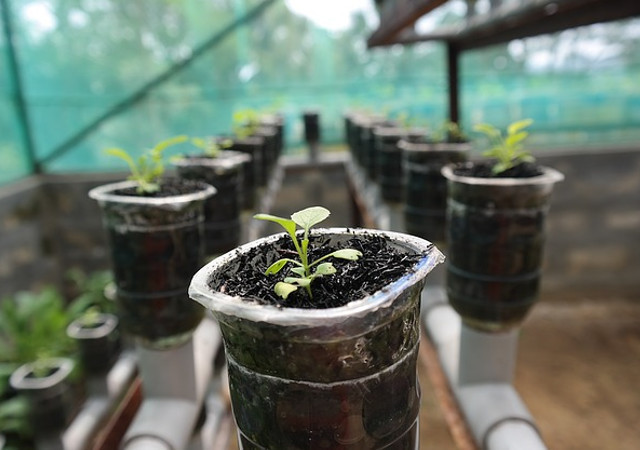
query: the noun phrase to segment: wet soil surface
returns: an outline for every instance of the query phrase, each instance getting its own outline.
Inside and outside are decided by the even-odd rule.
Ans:
[[[259,303],[307,309],[314,308],[322,309],[342,306],[352,301],[360,299],[387,286],[407,273],[423,255],[417,254],[408,254],[390,246],[386,240],[374,235],[350,238],[344,242],[338,242],[326,236],[316,236],[310,235],[309,261],[314,261],[336,250],[347,248],[358,250],[363,254],[356,262],[335,258],[326,259],[336,268],[336,274],[318,277],[311,283],[312,298],[309,297],[305,289],[301,288],[289,295],[286,300],[275,294],[274,287],[276,283],[294,275],[289,271],[293,264],[289,263],[278,274],[264,275],[265,270],[272,264],[282,258],[299,259],[290,238],[285,237],[271,245],[268,251],[263,248],[255,248],[241,255],[230,265],[229,270],[222,271],[219,278],[212,279],[210,285],[213,289],[251,299]]]
[[[136,187],[121,189],[114,191],[114,195],[133,196],[152,198],[162,198],[188,194],[200,191],[206,189],[206,184],[197,181],[175,178],[163,178],[160,183],[160,188],[158,191],[152,192],[139,193]]]
[[[457,166],[454,170],[454,174],[460,176],[484,178],[527,178],[534,177],[544,174],[540,166],[536,164],[528,162],[525,162],[518,164],[511,168],[497,174],[492,173],[492,169],[494,164],[489,162],[468,162]]]

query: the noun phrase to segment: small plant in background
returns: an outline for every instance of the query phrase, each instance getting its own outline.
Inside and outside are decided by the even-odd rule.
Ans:
[[[503,136],[502,132],[493,126],[485,123],[475,125],[474,130],[484,134],[488,139],[492,147],[482,153],[485,156],[496,159],[496,163],[492,169],[494,175],[505,171],[523,162],[531,162],[535,160],[529,151],[523,149],[523,142],[528,136],[528,132],[523,130],[533,123],[533,119],[525,119],[511,123],[508,127],[506,136]]]
[[[30,426],[28,412],[29,414],[29,404],[27,400],[24,396],[15,396],[0,402],[0,432],[6,434],[13,434],[18,436],[23,439],[28,439],[32,436],[32,431]],[[16,447],[9,445],[2,448],[8,450]]]
[[[94,310],[103,313],[115,313],[116,306],[114,301],[108,298],[105,293],[105,289],[113,280],[113,276],[110,270],[98,271],[88,274],[79,269],[75,268],[67,271],[66,276],[73,284],[74,290],[79,294],[69,303],[68,312],[72,319],[80,317],[86,312],[90,310]]]
[[[187,141],[188,137],[184,135],[179,135],[157,143],[154,147],[148,150],[139,157],[137,163],[128,152],[120,148],[110,148],[106,150],[107,154],[117,157],[125,161],[130,168],[131,174],[128,179],[138,182],[137,192],[140,194],[147,194],[157,192],[160,188],[159,180],[164,172],[163,152],[169,147]]]
[[[62,297],[56,289],[48,287],[37,293],[27,292],[18,293],[12,298],[3,299],[0,303],[0,362],[17,365],[52,357],[70,356],[75,352],[75,346],[73,340],[66,335],[66,328],[70,320],[70,316],[66,308]]]
[[[446,142],[453,143],[461,143],[469,141],[467,137],[463,132],[458,123],[451,121],[445,121],[442,127],[442,140]]]
[[[215,137],[211,137],[203,138],[195,137],[190,139],[190,142],[195,146],[201,149],[206,156],[212,158],[219,156],[220,152],[225,149],[229,148],[233,145],[233,141],[230,139],[217,140]]]
[[[285,258],[280,259],[269,266],[264,275],[278,274],[288,262],[294,265],[290,270],[295,276],[286,277],[284,281],[276,283],[274,290],[276,294],[285,299],[300,287],[304,287],[311,298],[311,282],[318,277],[334,274],[336,270],[331,262],[324,262],[330,257],[348,260],[356,260],[363,254],[359,251],[354,249],[341,249],[328,254],[312,262],[308,259],[309,233],[311,228],[324,220],[330,215],[330,210],[316,205],[297,212],[291,215],[291,220],[267,214],[257,214],[253,218],[274,222],[282,226],[291,238],[300,260]],[[296,232],[297,226],[301,226],[304,231],[301,242],[299,241]]]
[[[243,139],[254,134],[259,125],[259,115],[257,111],[252,109],[243,109],[234,112],[232,116],[232,128],[233,132],[238,138]]]

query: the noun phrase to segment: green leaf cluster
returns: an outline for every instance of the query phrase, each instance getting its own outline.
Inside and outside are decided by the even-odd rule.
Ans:
[[[260,115],[256,110],[247,108],[245,109],[235,111],[232,115],[232,131],[238,138],[243,139],[253,135],[259,126]]]
[[[529,162],[534,161],[533,156],[528,151],[523,148],[523,143],[529,134],[525,129],[533,123],[533,119],[526,119],[514,122],[508,126],[506,136],[503,136],[502,132],[492,125],[484,123],[475,125],[473,130],[483,133],[489,140],[491,147],[483,152],[484,156],[495,158],[497,163],[492,167],[493,174],[498,174],[507,170],[522,162]]]
[[[189,140],[193,145],[203,150],[204,154],[208,157],[213,158],[217,157],[223,149],[229,148],[233,145],[233,141],[230,139],[225,139],[220,141],[213,137],[202,138],[194,137]]]
[[[311,283],[315,278],[334,274],[336,270],[332,263],[327,261],[330,257],[348,260],[356,260],[363,254],[359,251],[354,249],[341,249],[328,254],[312,262],[308,259],[309,233],[311,228],[324,220],[330,215],[330,211],[320,206],[313,206],[297,212],[291,215],[291,220],[267,214],[257,214],[253,218],[274,222],[282,226],[291,238],[300,260],[285,258],[280,259],[269,266],[265,272],[266,275],[277,274],[290,262],[293,266],[290,270],[293,276],[288,276],[281,282],[276,283],[274,290],[276,294],[285,299],[300,287],[304,287],[311,298]],[[304,231],[301,241],[296,234],[297,226],[301,227]]]
[[[180,135],[162,141],[158,143],[152,148],[143,153],[136,162],[128,152],[121,148],[110,148],[104,151],[108,154],[117,157],[125,161],[128,165],[131,173],[128,179],[138,182],[137,192],[141,194],[157,192],[160,188],[159,179],[164,173],[165,168],[163,158],[163,152],[169,147],[187,141],[188,137],[184,135]]]
[[[439,141],[451,143],[459,143],[466,142],[468,139],[460,127],[458,123],[451,121],[445,121],[442,125],[440,129],[436,132],[436,136],[434,136],[434,140]]]
[[[5,298],[0,303],[0,362],[17,365],[52,357],[71,356],[75,350],[74,341],[66,335],[66,328],[71,319],[63,299],[59,292],[52,287],[47,287],[38,292],[22,292],[17,294],[12,298]]]
[[[0,432],[5,433],[14,433],[24,438],[31,436],[31,429],[28,416],[29,410],[29,406],[27,398],[24,396],[16,396],[0,402]],[[13,448],[11,447],[3,447],[6,449]]]
[[[114,301],[106,297],[105,290],[108,284],[112,282],[113,278],[111,271],[97,271],[88,275],[80,269],[71,269],[66,274],[68,279],[72,281],[76,289],[79,293],[68,306],[68,312],[70,320],[81,319],[85,325],[89,326],[96,323],[99,313],[115,313],[116,308]]]

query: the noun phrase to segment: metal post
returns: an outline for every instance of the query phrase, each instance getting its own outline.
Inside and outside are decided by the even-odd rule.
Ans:
[[[459,123],[459,57],[460,51],[454,42],[447,42],[448,85],[449,101],[449,120],[455,123]]]

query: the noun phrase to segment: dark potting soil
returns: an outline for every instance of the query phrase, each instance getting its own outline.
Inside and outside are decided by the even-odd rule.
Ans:
[[[160,183],[160,188],[158,191],[150,193],[138,193],[136,187],[125,188],[114,191],[114,195],[131,196],[153,198],[162,198],[188,194],[204,190],[206,185],[204,183],[197,181],[178,178],[163,178]]]
[[[312,297],[311,299],[304,288],[299,288],[285,300],[274,293],[275,284],[290,275],[291,262],[276,275],[264,275],[265,270],[274,262],[283,257],[299,259],[289,236],[285,236],[268,247],[257,247],[239,256],[230,263],[228,270],[221,271],[217,277],[211,279],[209,284],[212,289],[234,296],[238,296],[255,301],[261,304],[308,309],[321,309],[338,307],[362,298],[384,288],[407,273],[422,258],[421,254],[408,254],[393,247],[383,237],[368,234],[353,237],[343,242],[337,242],[328,235],[310,235],[309,258],[311,262],[333,251],[344,248],[352,248],[362,252],[362,256],[355,262],[336,258],[329,259],[337,270],[335,274],[317,278],[311,283]]]
[[[454,170],[454,174],[460,176],[484,178],[529,178],[539,176],[543,174],[541,166],[537,164],[529,162],[522,162],[511,168],[498,174],[493,174],[492,169],[495,163],[489,162],[469,162],[457,166]]]

